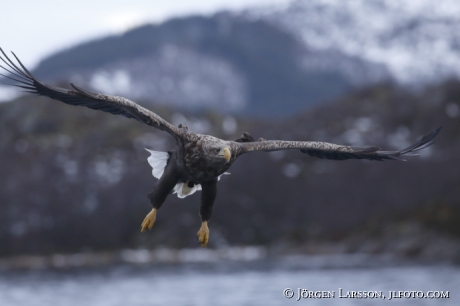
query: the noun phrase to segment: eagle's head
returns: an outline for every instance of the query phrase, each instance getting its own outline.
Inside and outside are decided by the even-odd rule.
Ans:
[[[231,152],[229,148],[225,146],[212,146],[208,148],[207,153],[212,159],[218,159],[225,163],[228,163],[231,159]]]
[[[207,136],[205,141],[202,142],[202,147],[207,158],[211,163],[225,164],[230,162],[232,155],[231,151],[229,147],[226,142],[216,138],[209,136]]]

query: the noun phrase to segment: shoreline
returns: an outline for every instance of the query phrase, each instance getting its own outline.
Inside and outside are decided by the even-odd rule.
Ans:
[[[339,269],[410,266],[431,265],[459,265],[458,261],[451,259],[432,259],[408,257],[393,253],[372,254],[368,253],[338,253],[308,254],[304,252],[295,251],[279,253],[268,248],[255,246],[247,246],[243,247],[228,247],[216,249],[189,248],[179,249],[158,248],[154,250],[140,249],[126,249],[119,251],[91,252],[85,252],[69,254],[35,255],[24,255],[5,258],[0,258],[0,271],[37,270],[62,270],[80,268],[89,268],[108,267],[120,265],[137,266],[145,266],[159,264],[174,265],[179,264],[205,264],[226,263],[252,263],[271,266],[286,269]]]

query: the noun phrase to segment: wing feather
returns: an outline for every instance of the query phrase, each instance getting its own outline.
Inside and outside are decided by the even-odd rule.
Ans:
[[[292,141],[270,140],[251,142],[234,142],[235,148],[239,155],[250,152],[259,151],[263,151],[268,152],[273,151],[294,149],[298,149],[302,152],[314,157],[337,160],[356,159],[362,159],[382,161],[385,160],[403,160],[400,156],[412,156],[419,155],[414,153],[431,145],[434,143],[434,139],[438,134],[442,127],[439,127],[423,137],[420,141],[408,147],[398,151],[381,151],[379,147],[372,146],[358,147],[338,145],[324,142]]]
[[[12,53],[20,66],[16,65],[6,54],[0,47],[3,58],[0,54],[0,59],[5,63],[8,68],[0,66],[3,70],[7,71],[10,75],[1,75],[17,83],[14,84],[6,84],[22,88],[27,92],[51,98],[70,105],[79,106],[85,106],[89,108],[123,116],[129,118],[135,119],[146,124],[167,132],[174,136],[176,139],[180,137],[180,130],[153,112],[123,97],[106,95],[91,92],[81,88],[71,83],[73,90],[66,89],[45,84],[32,75],[13,52]]]

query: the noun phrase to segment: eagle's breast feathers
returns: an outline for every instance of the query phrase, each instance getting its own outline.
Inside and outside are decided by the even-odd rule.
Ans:
[[[152,174],[155,178],[160,179],[163,175],[165,169],[168,164],[169,159],[173,155],[167,152],[162,152],[146,149],[151,155],[146,159],[152,168]],[[201,184],[196,183],[191,180],[184,180],[179,181],[173,188],[172,193],[176,193],[179,198],[184,198],[195,193],[196,191],[201,190]],[[220,180],[220,177],[224,174],[231,174],[227,172],[225,172],[218,176],[217,175],[217,180]]]

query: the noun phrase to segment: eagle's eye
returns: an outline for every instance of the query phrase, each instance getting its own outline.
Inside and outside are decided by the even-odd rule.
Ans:
[[[220,152],[220,149],[218,148],[216,148],[213,150],[216,154]]]

